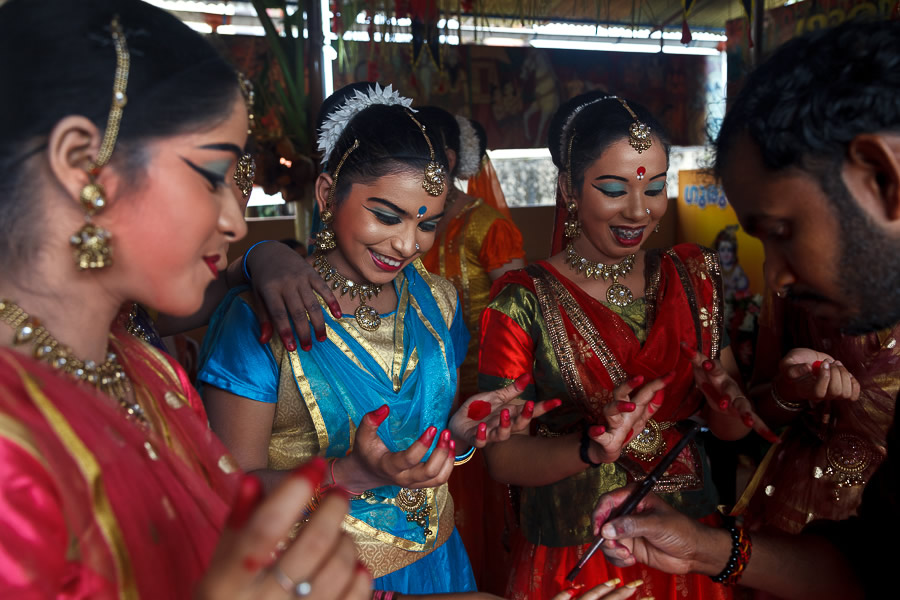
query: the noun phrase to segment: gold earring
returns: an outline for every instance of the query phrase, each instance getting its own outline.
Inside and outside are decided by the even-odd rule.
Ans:
[[[316,234],[316,243],[317,253],[324,253],[336,248],[336,244],[334,232],[330,227],[334,217],[333,213],[334,203],[334,199],[340,170],[351,153],[359,147],[358,139],[355,139],[353,144],[344,154],[334,171],[327,201],[326,202],[326,207],[322,212],[320,217],[324,225],[324,229]]]
[[[85,213],[85,225],[69,238],[76,264],[80,270],[104,268],[112,264],[111,233],[92,222],[92,217],[106,206],[107,201],[105,189],[96,179],[102,167],[109,162],[114,148],[127,98],[126,93],[130,61],[126,38],[116,15],[111,21],[111,30],[116,52],[117,63],[114,78],[112,102],[105,132],[96,160],[92,162],[87,171],[89,181],[80,191],[80,201]]]
[[[577,238],[580,233],[580,223],[577,214],[577,206],[573,201],[569,201],[567,205],[568,217],[564,224],[564,234],[566,238],[571,239]]]

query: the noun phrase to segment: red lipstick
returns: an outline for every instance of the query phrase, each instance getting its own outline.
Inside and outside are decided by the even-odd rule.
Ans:
[[[378,258],[378,257],[374,251],[369,250],[373,261],[378,268],[385,271],[390,272],[395,272],[400,270],[402,266],[402,261],[397,261],[401,263],[396,266],[389,264]]]
[[[220,255],[204,256],[203,259],[215,277],[218,277],[219,273],[217,266],[216,266],[220,259]]]

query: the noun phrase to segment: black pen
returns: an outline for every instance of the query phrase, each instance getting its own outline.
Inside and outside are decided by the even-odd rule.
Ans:
[[[604,523],[614,519],[631,513],[645,496],[649,493],[668,468],[701,428],[701,424],[694,420],[689,428],[678,442],[662,459],[646,478],[642,480],[621,505],[613,509]],[[587,562],[599,548],[606,539],[600,534],[582,558],[566,577],[566,581],[573,582]]]

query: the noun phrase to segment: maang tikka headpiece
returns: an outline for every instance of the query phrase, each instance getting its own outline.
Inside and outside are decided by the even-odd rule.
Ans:
[[[112,18],[110,28],[116,52],[116,70],[114,76],[112,101],[105,131],[97,157],[89,165],[87,170],[88,182],[80,191],[80,200],[85,213],[85,225],[69,238],[74,250],[74,259],[79,269],[100,269],[112,265],[112,253],[110,245],[111,235],[107,230],[92,223],[92,216],[106,206],[106,191],[96,179],[102,169],[110,160],[118,134],[124,107],[127,103],[126,93],[130,63],[130,58],[125,36],[117,15]]]
[[[442,166],[434,160],[434,150],[432,144],[425,127],[415,118],[408,108],[407,114],[421,131],[429,148],[430,156],[425,168],[424,175],[423,187],[430,196],[440,196],[444,191],[444,170]]]

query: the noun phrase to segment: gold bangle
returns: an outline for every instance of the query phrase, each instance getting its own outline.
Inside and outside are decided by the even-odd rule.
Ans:
[[[803,404],[799,402],[790,402],[781,397],[777,391],[774,382],[770,386],[770,393],[776,405],[783,410],[790,412],[801,412],[804,408]]]
[[[475,453],[476,447],[472,446],[468,452],[463,455],[459,457],[455,457],[454,466],[459,466],[465,464],[471,460]]]

